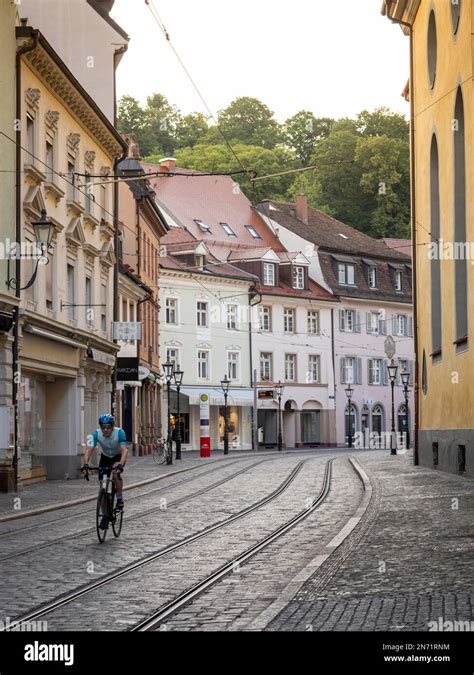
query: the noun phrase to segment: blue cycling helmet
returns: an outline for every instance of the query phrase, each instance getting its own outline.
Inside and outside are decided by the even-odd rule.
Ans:
[[[112,415],[108,414],[104,414],[100,416],[98,421],[99,425],[106,424],[114,424],[115,422],[114,418]]]

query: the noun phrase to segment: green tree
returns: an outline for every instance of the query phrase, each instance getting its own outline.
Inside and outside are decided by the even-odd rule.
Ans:
[[[220,127],[226,138],[231,142],[272,149],[279,143],[282,137],[281,127],[275,119],[272,111],[258,99],[250,97],[238,97],[226,108],[219,112],[218,121]]]
[[[192,147],[198,143],[202,142],[203,137],[208,133],[209,129],[206,116],[201,113],[195,112],[182,117],[177,124],[176,129],[176,148]]]
[[[139,134],[143,126],[144,118],[144,112],[137,100],[131,96],[125,95],[119,100],[117,110],[117,123],[118,130],[122,133],[132,133]]]
[[[317,118],[309,111],[301,110],[285,122],[284,129],[286,143],[290,149],[294,150],[296,154],[304,165],[307,165],[312,154],[318,142],[329,135],[334,120],[327,118]]]
[[[293,175],[280,176],[253,184],[248,175],[239,173],[241,167],[226,145],[208,145],[198,144],[192,148],[185,148],[177,151],[176,155],[179,166],[202,171],[233,173],[233,178],[240,188],[254,202],[264,198],[284,199],[287,191],[293,179]],[[299,163],[293,154],[284,148],[267,149],[260,147],[241,144],[233,145],[234,151],[245,169],[256,172],[260,176],[276,173],[297,167]]]
[[[174,105],[170,104],[167,98],[161,94],[155,93],[147,98],[147,106],[145,110],[145,126],[149,135],[146,141],[150,140],[151,148],[147,143],[147,148],[148,152],[141,154],[148,154],[153,151],[155,147],[161,148],[166,155],[170,155],[174,153],[176,146],[176,130],[181,120],[181,115],[178,108]]]
[[[363,111],[357,115],[357,127],[362,136],[386,136],[393,139],[407,140],[409,132],[409,124],[404,115],[390,111],[387,107],[380,107],[371,112]]]

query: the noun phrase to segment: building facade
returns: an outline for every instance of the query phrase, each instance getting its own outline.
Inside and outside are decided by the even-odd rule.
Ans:
[[[427,466],[474,476],[474,430],[472,418],[473,395],[471,383],[474,366],[472,355],[474,302],[472,266],[472,241],[474,237],[473,74],[474,40],[473,36],[474,4],[472,0],[449,2],[442,0],[385,0],[382,10],[389,19],[400,24],[410,41],[411,63],[410,83],[412,170],[412,233],[415,268],[416,345],[417,351],[417,443],[415,461]]]
[[[269,226],[287,248],[305,250],[310,261],[309,273],[321,286],[330,290],[339,301],[333,309],[332,320],[323,332],[332,341],[335,372],[335,388],[337,419],[337,444],[342,445],[348,442],[350,427],[352,440],[367,444],[367,432],[372,435],[373,447],[386,438],[382,435],[392,429],[392,398],[384,344],[387,336],[393,336],[396,352],[397,378],[394,390],[394,418],[396,431],[403,433],[412,428],[411,399],[407,410],[400,373],[405,371],[410,374],[410,388],[413,382],[413,321],[411,301],[411,258],[324,214],[318,210],[309,208],[305,197],[301,195],[295,205],[266,201],[259,205],[259,209]],[[345,389],[352,385],[354,391],[350,411]],[[409,433],[406,442],[411,442]]]
[[[19,283],[22,288],[18,340],[20,378],[18,383],[19,475],[24,480],[43,477],[56,478],[75,476],[88,435],[96,428],[98,415],[111,407],[112,377],[117,349],[112,334],[114,295],[113,270],[115,263],[113,236],[112,188],[102,180],[113,173],[114,162],[127,150],[124,141],[39,31],[24,25],[17,29],[18,47],[24,52],[21,58],[21,160],[21,218],[18,229],[21,241],[31,248],[35,243],[34,224],[45,210],[52,227],[52,244],[46,265],[31,257],[22,259]]]

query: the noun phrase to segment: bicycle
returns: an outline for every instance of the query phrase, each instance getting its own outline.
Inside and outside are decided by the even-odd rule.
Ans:
[[[161,465],[165,464],[169,465],[172,464],[172,445],[171,438],[168,442],[165,438],[160,438],[156,444],[154,444],[153,455],[153,459],[155,463]]]
[[[117,509],[116,505],[117,497],[116,489],[114,480],[111,476],[111,471],[104,470],[104,472],[98,494],[96,510],[96,529],[99,542],[103,543],[105,540],[109,524],[111,524],[113,533],[116,538],[120,536],[123,520],[123,509]],[[90,467],[83,470],[85,480],[89,481],[89,472],[95,472],[99,473],[99,467]],[[104,529],[100,528],[101,521],[105,515],[107,518],[107,525]],[[104,511],[104,504],[105,506],[105,514]]]

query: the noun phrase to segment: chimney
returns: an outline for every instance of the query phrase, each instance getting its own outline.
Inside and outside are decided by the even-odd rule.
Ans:
[[[135,134],[131,133],[123,133],[122,136],[126,142],[128,146],[128,156],[127,154],[128,159],[132,159],[131,158],[139,160],[140,158],[140,150],[138,138]]]
[[[162,173],[175,173],[176,169],[176,158],[171,157],[167,157],[159,160],[159,171]]]
[[[297,218],[306,224],[308,224],[308,201],[306,195],[298,195],[296,199],[296,212]]]

